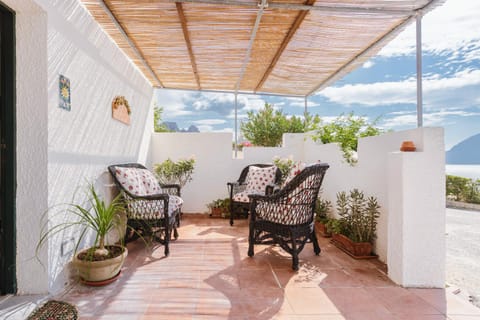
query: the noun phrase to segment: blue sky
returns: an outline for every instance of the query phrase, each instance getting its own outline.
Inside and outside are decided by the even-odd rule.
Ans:
[[[447,0],[444,5],[427,14],[422,21],[424,126],[444,126],[446,150],[462,140],[480,132],[480,0]],[[416,127],[416,71],[415,48],[415,24],[412,24],[395,39],[361,67],[308,99],[309,113],[320,115],[323,120],[327,122],[341,114],[353,111],[356,115],[364,116],[371,120],[381,116],[379,126],[397,131]],[[156,91],[157,105],[164,107],[163,120],[176,122],[180,128],[186,128],[193,124],[199,128],[201,132],[234,132],[234,95],[226,93],[208,93],[167,90],[160,89]],[[254,95],[238,95],[239,106],[238,115],[239,120],[245,119],[247,111],[261,109],[265,102],[271,103],[288,115],[302,115],[304,110],[304,99]]]

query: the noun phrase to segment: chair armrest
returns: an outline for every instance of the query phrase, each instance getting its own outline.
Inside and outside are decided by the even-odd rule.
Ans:
[[[180,185],[178,184],[160,184],[160,186],[165,192],[166,193],[172,195],[181,196],[180,189]]]
[[[164,200],[168,202],[169,198],[169,194],[165,193],[148,195],[141,196],[135,195],[129,192],[125,191],[123,191],[127,193],[129,197],[135,200]]]
[[[277,184],[268,184],[265,189],[265,195],[269,195],[273,194],[277,192],[281,189],[279,185]]]
[[[237,181],[235,182],[228,182],[227,185],[228,191],[230,198],[231,200],[233,196],[233,195],[238,193],[244,191],[246,187],[246,184],[242,184]]]

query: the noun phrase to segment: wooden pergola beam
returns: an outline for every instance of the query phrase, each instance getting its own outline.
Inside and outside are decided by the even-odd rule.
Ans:
[[[128,44],[137,56],[137,57],[143,65],[151,75],[158,83],[160,87],[164,87],[162,82],[149,64],[141,51],[138,47],[130,37],[125,30],[104,0],[98,0],[100,5],[104,11],[107,15]]]
[[[300,11],[290,29],[276,53],[270,64],[259,83],[255,88],[255,92],[259,90],[263,85],[270,75],[281,56],[292,38],[300,26],[306,16],[310,12],[305,10],[304,11]],[[308,1],[304,4],[308,6],[313,6],[316,0],[306,0]]]
[[[175,2],[178,14],[180,19],[184,37],[187,46],[192,68],[195,78],[197,85],[197,90],[201,90],[201,86],[199,77],[198,72],[198,70],[193,51],[190,38],[189,33],[187,26],[187,22],[185,17],[183,8],[182,3],[178,2]]]

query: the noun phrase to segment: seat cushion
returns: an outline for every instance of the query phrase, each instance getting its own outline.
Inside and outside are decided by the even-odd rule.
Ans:
[[[261,194],[265,194],[266,186],[275,182],[275,178],[277,167],[273,166],[262,168],[254,166],[250,166],[249,169],[246,180],[246,185],[247,183],[246,190],[247,194],[257,193]]]
[[[128,209],[127,214],[129,219],[147,219],[145,220],[158,219],[163,218],[164,201],[160,200],[154,200],[134,199],[125,194]],[[172,217],[174,213],[178,213],[183,205],[183,201],[179,196],[169,195],[168,216]]]
[[[235,194],[232,199],[236,202],[244,202],[246,203],[250,202],[248,195],[254,194],[258,194],[263,195],[266,193],[264,191],[262,192],[254,190],[245,190],[245,191]]]
[[[162,190],[158,182],[153,173],[146,169],[123,167],[115,167],[115,173],[117,180],[122,186],[126,190],[132,194],[138,196],[142,196],[162,193]]]

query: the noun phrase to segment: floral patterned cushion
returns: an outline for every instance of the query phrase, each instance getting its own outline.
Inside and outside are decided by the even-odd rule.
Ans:
[[[306,166],[306,165],[304,162],[298,161],[296,162],[295,162],[290,171],[287,177],[284,182],[282,187],[289,183],[292,179],[302,171]]]
[[[233,197],[233,201],[238,202],[243,202],[247,203],[250,202],[248,195],[255,194],[259,194],[263,195],[266,193],[253,190],[245,190],[247,191],[240,192],[234,195]]]
[[[142,196],[155,194],[162,193],[162,190],[157,180],[153,174],[149,170],[136,168],[116,167],[115,172],[118,182],[122,185],[124,189],[129,191],[132,195]]]
[[[273,166],[264,168],[254,166],[250,166],[249,169],[246,180],[246,193],[250,194],[254,193],[265,194],[266,186],[275,182],[275,175],[277,170],[277,166]]]
[[[296,176],[302,172],[305,168],[316,164],[321,163],[321,162],[319,159],[318,161],[313,163],[307,164],[303,162],[299,161],[295,162],[289,173],[282,186],[283,187],[288,183]]]

